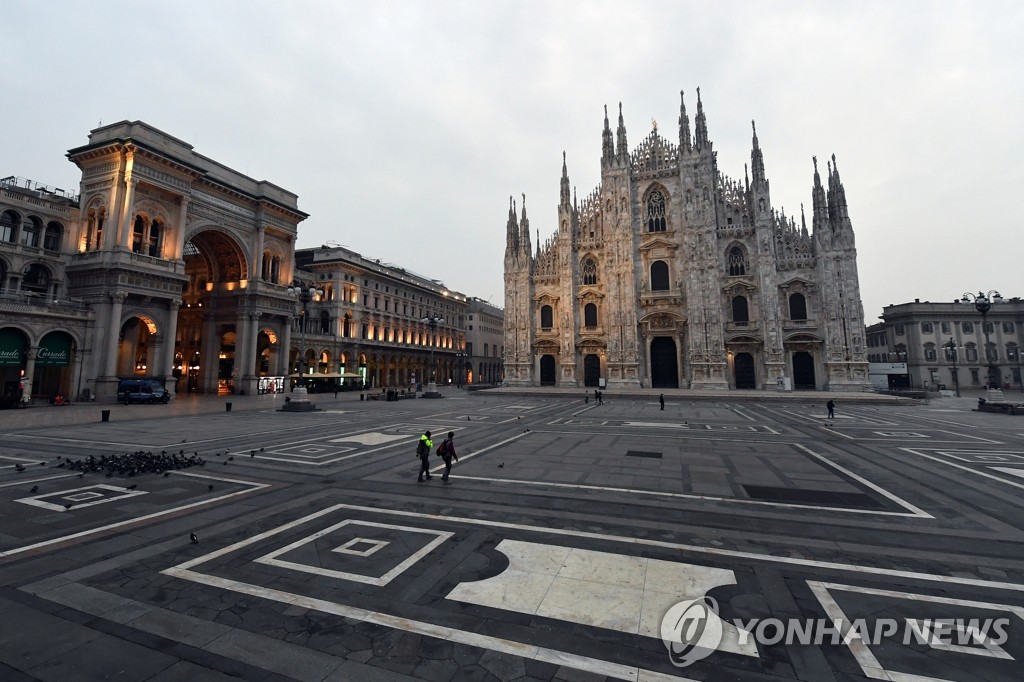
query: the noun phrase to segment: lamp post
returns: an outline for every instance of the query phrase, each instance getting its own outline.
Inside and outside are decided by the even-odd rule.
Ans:
[[[323,290],[316,288],[313,283],[306,284],[296,279],[292,285],[286,290],[298,299],[302,306],[302,310],[300,314],[300,344],[299,351],[301,357],[299,367],[300,372],[303,376],[303,383],[305,380],[307,365],[306,361],[304,344],[305,330],[307,319],[307,304],[317,297],[323,295]]]
[[[996,369],[993,356],[991,352],[989,339],[990,335],[987,326],[987,316],[993,303],[1000,303],[1004,301],[998,291],[991,290],[986,294],[982,292],[975,294],[968,292],[964,293],[960,302],[966,305],[974,304],[975,309],[982,315],[982,323],[985,342],[985,353],[987,368],[987,388],[991,389],[999,386],[996,377]]]
[[[894,351],[890,353],[895,357],[895,362],[902,362],[905,366],[906,389],[910,390],[912,384],[910,370],[908,361],[908,353],[905,351]]]
[[[950,341],[943,345],[946,349],[948,358],[952,361],[952,375],[955,387],[955,391],[956,397],[960,398],[960,391],[958,375],[958,368],[957,364],[958,356],[958,347],[955,343],[954,339],[950,336]]]
[[[456,354],[456,386],[461,389],[464,377],[464,359],[466,355],[464,351],[460,349]]]
[[[434,349],[436,338],[436,331],[438,325],[445,322],[444,318],[432,314],[429,316],[421,319],[421,322],[429,325],[431,331],[430,336],[430,358],[429,362],[430,368],[430,375],[427,388],[423,397],[441,397],[436,388],[436,367],[434,363]]]

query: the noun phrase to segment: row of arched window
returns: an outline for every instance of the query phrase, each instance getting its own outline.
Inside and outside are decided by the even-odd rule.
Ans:
[[[592,303],[586,303],[583,308],[583,319],[584,327],[591,328],[596,328],[598,325],[598,309],[596,304]],[[553,327],[553,308],[549,305],[543,305],[540,309],[540,327],[543,329],[549,329]]]
[[[50,221],[44,225],[43,220],[33,214],[23,218],[17,211],[9,209],[0,213],[0,241],[35,248],[42,247],[45,251],[60,251],[65,227],[57,221]]]
[[[650,267],[650,288],[654,291],[664,291],[670,289],[670,279],[668,265],[663,261],[654,261]],[[727,269],[729,276],[742,276],[746,274],[747,269],[747,256],[741,247],[735,245],[727,253]],[[583,285],[596,285],[598,281],[598,271],[596,261],[591,257],[586,257],[581,264],[581,281]]]
[[[48,295],[52,279],[52,274],[49,268],[44,265],[38,263],[34,263],[27,266],[22,273],[20,281],[20,291],[33,293],[40,295]],[[9,272],[6,264],[0,259],[0,282],[6,282]]]

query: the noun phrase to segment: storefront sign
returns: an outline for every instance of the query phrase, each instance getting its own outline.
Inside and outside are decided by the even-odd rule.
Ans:
[[[0,366],[21,366],[23,362],[25,346],[24,343],[24,338],[19,332],[8,329],[0,331]]]
[[[36,366],[65,366],[69,365],[71,346],[70,338],[64,334],[49,334],[41,342],[36,355]]]

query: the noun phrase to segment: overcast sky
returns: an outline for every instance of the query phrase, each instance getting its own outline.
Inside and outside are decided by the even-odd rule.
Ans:
[[[100,123],[140,119],[194,145],[196,151],[257,179],[268,180],[298,194],[300,208],[312,216],[299,226],[299,248],[332,242],[444,281],[450,288],[503,305],[503,251],[509,195],[526,194],[531,225],[544,240],[554,232],[563,149],[581,199],[599,184],[603,106],[623,106],[631,148],[650,132],[652,119],[675,142],[680,90],[685,90],[692,121],[699,86],[721,172],[738,179],[750,157],[750,119],[755,119],[775,207],[794,215],[811,203],[812,160],[836,154],[857,238],[859,272],[866,323],[875,322],[883,305],[913,300],[952,301],[966,290],[997,289],[1006,297],[1023,295],[1024,229],[1016,201],[1024,184],[1024,4],[1017,2],[504,2],[430,2],[76,1],[7,0],[3,4],[4,65],[0,77],[5,104],[0,131],[0,176],[14,175],[65,188],[77,188],[78,171],[63,155]]]

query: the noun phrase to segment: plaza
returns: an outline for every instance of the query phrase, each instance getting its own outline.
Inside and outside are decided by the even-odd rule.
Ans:
[[[1018,505],[1024,484],[1024,419],[973,411],[974,398],[947,398],[923,404],[880,395],[671,390],[606,391],[601,404],[583,390],[505,389],[469,392],[447,388],[442,400],[369,401],[354,393],[312,395],[318,412],[280,412],[283,395],[178,397],[168,405],[37,407],[0,414],[0,677],[4,680],[572,680],[1017,680],[1024,653],[1024,542]],[[914,623],[1006,619],[1006,638],[997,641],[962,626],[954,643],[938,638],[764,644],[735,623],[825,619]],[[713,598],[716,646],[686,667],[675,666],[661,637],[664,615],[677,603]],[[76,470],[73,462],[139,451],[201,457],[205,464],[165,473],[107,474]],[[458,455],[450,485],[416,481],[415,443],[429,429],[436,445],[452,431]],[[826,418],[825,401],[837,401],[835,419]]]

